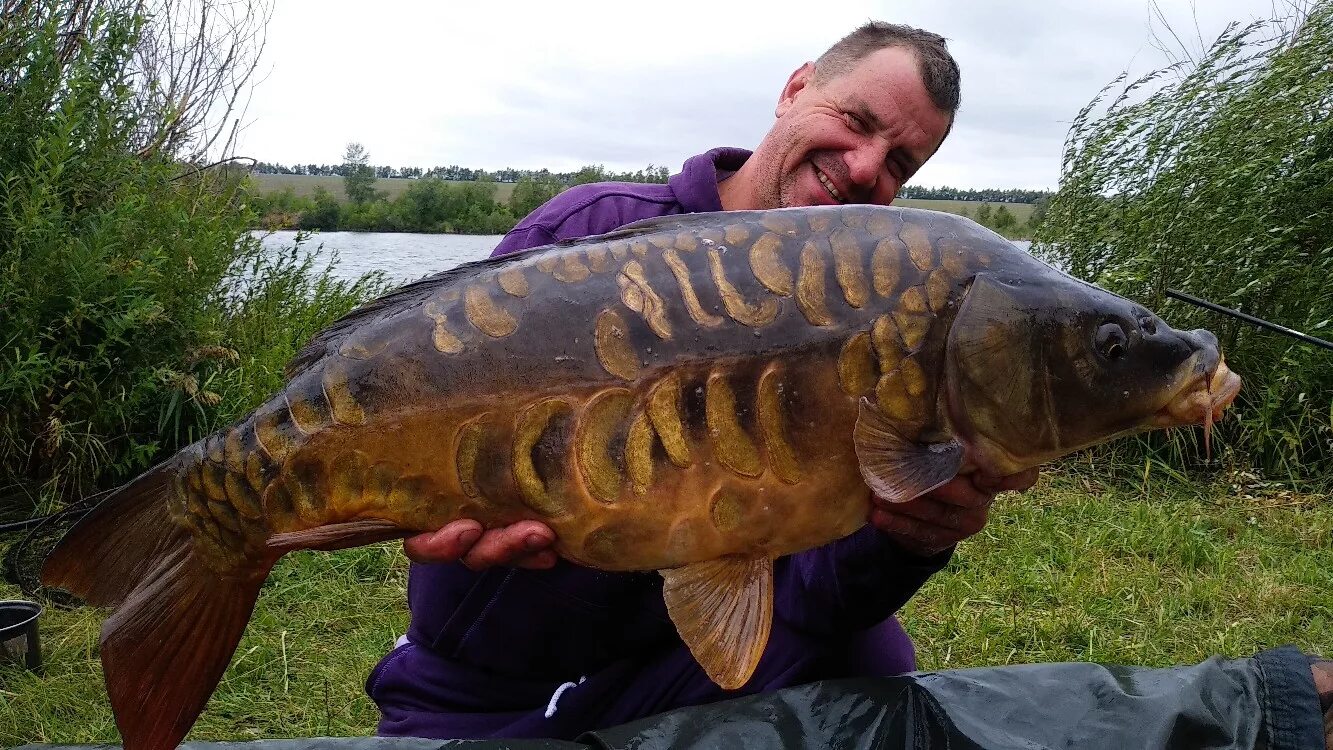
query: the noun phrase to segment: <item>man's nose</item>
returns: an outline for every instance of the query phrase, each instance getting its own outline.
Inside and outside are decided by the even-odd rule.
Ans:
[[[886,167],[887,149],[880,139],[873,139],[869,142],[844,154],[844,159],[848,169],[848,177],[855,188],[865,196],[873,193],[881,180],[886,179]]]

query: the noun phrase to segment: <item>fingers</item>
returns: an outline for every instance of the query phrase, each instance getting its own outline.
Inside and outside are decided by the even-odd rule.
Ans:
[[[988,504],[983,503],[980,507],[971,507],[939,501],[929,498],[920,498],[883,511],[890,515],[903,515],[928,525],[936,527],[943,532],[955,534],[959,540],[979,532],[988,521]]]
[[[881,531],[891,536],[898,545],[910,552],[923,556],[929,556],[940,552],[956,543],[957,532],[919,519],[909,515],[891,512],[877,508],[871,513],[871,523]]]
[[[980,474],[958,477],[922,496],[906,503],[889,503],[877,497],[870,519],[872,524],[894,538],[901,547],[920,555],[934,555],[981,531],[988,520],[989,508],[998,493],[1004,491],[1023,491],[1034,485],[1039,474],[1036,468],[1003,477],[996,477]]]
[[[477,571],[498,565],[534,568],[549,567],[555,563],[554,553],[546,549],[554,542],[554,534],[546,525],[533,521],[528,521],[490,530],[463,556],[462,561],[467,567]]]
[[[407,557],[415,562],[424,563],[452,562],[462,557],[482,535],[482,525],[474,520],[460,520],[449,524],[437,531],[424,533],[408,538],[404,542],[404,550]]]
[[[992,504],[998,493],[1008,491],[1024,491],[1032,487],[1038,479],[1039,471],[1034,468],[1008,476],[998,477],[979,473],[957,477],[921,497],[937,500],[944,503],[969,508],[985,508]],[[877,503],[887,506],[886,501],[876,498]]]
[[[947,483],[939,487],[916,500],[901,505],[910,505],[923,499],[928,499],[955,506],[966,508],[986,508],[994,501],[994,493],[985,492],[980,489],[968,477],[956,477]]]
[[[515,523],[509,526],[484,531],[478,522],[466,519],[451,523],[439,530],[415,536],[404,540],[404,551],[408,558],[419,563],[445,563],[459,561],[471,569],[478,571],[499,565],[539,569],[549,568],[555,565],[557,557],[554,551],[548,548],[554,543],[554,534],[545,524],[533,521]]]
[[[993,495],[1006,491],[1025,491],[1035,485],[1039,475],[1039,471],[1036,467],[1004,477],[997,477],[981,474],[974,475],[974,483],[978,489]]]
[[[895,539],[898,544],[909,551],[924,556],[936,554],[979,532],[988,521],[988,511],[995,495],[980,490],[969,477],[957,477],[927,494],[905,503],[888,503],[878,499],[871,515],[871,523]]]

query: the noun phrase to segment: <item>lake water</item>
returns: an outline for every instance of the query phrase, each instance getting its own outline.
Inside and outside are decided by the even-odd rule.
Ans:
[[[319,232],[308,235],[302,245],[303,251],[314,251],[319,266],[336,257],[337,262],[332,274],[340,279],[353,280],[369,271],[380,270],[394,283],[405,283],[471,261],[488,257],[503,235],[336,232]],[[254,232],[265,247],[275,250],[288,249],[295,245],[296,231]]]
[[[337,264],[332,272],[338,278],[352,280],[371,270],[381,270],[395,283],[405,283],[465,262],[487,258],[501,239],[502,235],[416,234],[409,233],[320,232],[309,235],[302,246],[304,250],[314,252],[320,265],[336,256]],[[292,231],[256,232],[265,246],[276,251],[294,245],[297,232]],[[1019,240],[1016,244],[1027,251],[1031,243]]]

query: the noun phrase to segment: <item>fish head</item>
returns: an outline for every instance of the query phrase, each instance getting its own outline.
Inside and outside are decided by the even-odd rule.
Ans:
[[[984,272],[975,278],[950,330],[947,348],[949,416],[967,446],[972,464],[994,474],[1010,474],[1121,436],[1156,429],[1203,424],[1207,441],[1212,425],[1237,396],[1242,380],[1226,366],[1217,338],[1206,330],[1176,330],[1142,305],[1053,270],[1049,273],[1025,277]]]

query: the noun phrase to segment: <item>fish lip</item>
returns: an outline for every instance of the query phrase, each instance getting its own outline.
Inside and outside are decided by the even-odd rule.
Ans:
[[[1220,356],[1218,362],[1211,372],[1205,372],[1189,379],[1154,416],[1153,422],[1156,427],[1172,427],[1199,424],[1209,424],[1219,421],[1238,395],[1242,384],[1241,378],[1227,366]]]

